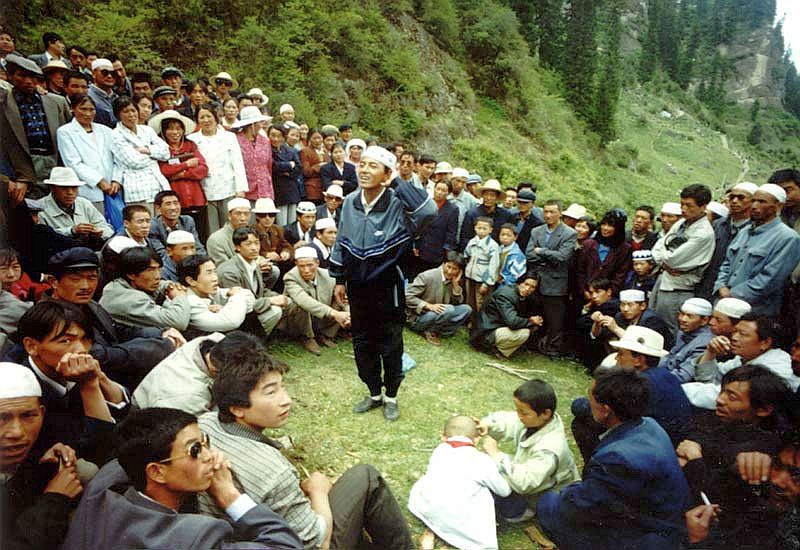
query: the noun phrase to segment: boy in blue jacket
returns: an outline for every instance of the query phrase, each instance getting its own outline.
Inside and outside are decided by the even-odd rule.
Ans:
[[[397,263],[411,246],[412,237],[436,216],[437,208],[425,190],[410,184],[399,184],[396,189],[388,189],[397,160],[394,155],[382,147],[370,146],[363,154],[358,167],[359,189],[347,195],[343,203],[337,238],[330,256],[330,274],[336,278],[335,299],[342,303],[349,301],[354,352],[360,378],[368,387],[370,394],[353,408],[355,413],[363,413],[382,406],[385,419],[393,421],[399,417],[397,394],[402,380],[403,328],[405,317],[404,276]]]

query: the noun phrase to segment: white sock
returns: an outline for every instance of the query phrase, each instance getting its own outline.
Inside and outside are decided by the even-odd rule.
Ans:
[[[397,403],[397,399],[396,397],[392,398],[385,396],[383,399],[384,403]]]
[[[376,396],[371,396],[370,398],[375,401],[381,401],[382,399],[382,394],[380,394]]]

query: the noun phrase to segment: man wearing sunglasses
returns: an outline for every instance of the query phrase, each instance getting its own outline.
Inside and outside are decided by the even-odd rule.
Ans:
[[[103,112],[105,116],[101,117],[101,120],[109,120],[111,123],[110,127],[114,128],[118,120],[114,114],[113,109],[113,102],[118,96],[113,89],[116,83],[116,75],[113,65],[110,60],[104,58],[100,58],[92,62],[92,76],[94,81],[89,88],[89,96],[94,100],[96,109],[98,112]]]
[[[263,504],[257,504],[235,487],[228,462],[221,452],[211,448],[208,436],[201,432],[195,416],[175,409],[151,408],[132,413],[116,430],[114,445],[118,458],[104,466],[88,486],[73,518],[64,548],[104,549],[124,546],[130,548],[250,548],[303,549],[300,540],[282,519]],[[184,511],[195,510],[197,494],[207,492],[228,518],[218,518]]]

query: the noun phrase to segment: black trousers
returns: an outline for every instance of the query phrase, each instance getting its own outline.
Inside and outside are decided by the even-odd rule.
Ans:
[[[394,496],[379,472],[373,466],[361,464],[353,467],[346,471],[333,486],[329,494],[329,500],[333,518],[332,549],[353,550],[364,548],[371,548],[383,550],[407,550],[415,547],[402,511]],[[363,538],[362,529],[368,533],[371,542]]]
[[[564,330],[565,321],[567,314],[568,296],[542,296],[543,314],[546,333],[546,338],[543,351],[547,353],[554,353],[561,354],[563,351]]]
[[[351,318],[351,330],[354,353],[360,379],[366,384],[372,396],[379,395],[385,386],[387,397],[396,397],[400,385],[404,377],[402,370],[403,340],[403,329],[405,318],[405,294],[403,281],[398,272],[396,278],[386,281],[378,281],[365,285],[348,284],[347,289]]]

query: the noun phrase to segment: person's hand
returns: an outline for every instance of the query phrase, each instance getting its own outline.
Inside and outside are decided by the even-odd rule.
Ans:
[[[84,235],[94,234],[96,231],[93,224],[87,223],[79,223],[73,227],[72,231],[75,235],[79,235],[86,234]]]
[[[315,494],[327,495],[330,491],[332,487],[331,481],[323,474],[317,471],[311,473],[309,477],[304,480],[300,483],[301,490],[308,496]]]
[[[173,283],[168,286],[165,294],[168,299],[173,300],[177,298],[177,297],[186,296],[187,294],[185,287],[177,283]]]
[[[45,487],[44,493],[52,493],[61,494],[71,499],[77,497],[83,490],[82,484],[78,477],[76,469],[74,465],[68,466],[60,463],[58,471]]]
[[[600,311],[596,311],[591,314],[590,319],[595,323],[601,323],[604,317],[604,316]]]
[[[245,196],[245,192],[236,192],[235,195],[235,197],[240,198],[244,198]]]
[[[193,168],[198,166],[199,164],[199,160],[195,157],[191,158],[185,162],[188,168]]]
[[[417,257],[419,257],[420,253],[419,249],[413,249],[413,255]]]
[[[62,443],[56,443],[45,452],[40,459],[38,463],[59,463],[67,467],[74,466],[77,460],[77,455],[74,449]]]
[[[707,538],[711,522],[721,508],[717,504],[707,505],[703,504],[688,510],[685,514],[689,540],[692,543],[700,542]]]
[[[539,247],[535,247],[534,249],[534,253],[539,254],[541,250],[541,248]]]
[[[584,298],[587,302],[590,302],[592,298],[591,294],[588,290],[583,292]]]
[[[443,314],[446,308],[447,307],[443,304],[435,304],[427,303],[425,307],[426,310],[433,312],[437,314]]]
[[[727,287],[721,287],[718,292],[720,298],[727,298],[731,297],[731,290]]]
[[[498,444],[496,440],[490,436],[486,435],[483,439],[483,448],[486,453],[490,456],[495,456],[500,452]]]
[[[335,320],[340,327],[345,328],[349,327],[351,322],[349,313],[344,311],[333,310],[331,313],[331,317]]]
[[[279,294],[269,298],[270,305],[281,307],[281,308],[286,307],[289,303],[288,299],[285,295]]]
[[[11,180],[9,180],[8,185],[8,189],[9,199],[12,206],[15,206],[19,204],[24,200],[28,185],[28,183]]]
[[[540,316],[532,316],[530,317],[529,318],[529,322],[534,326],[540,327],[543,326],[544,322],[543,318]]]
[[[97,187],[106,194],[110,194],[112,187],[112,186],[107,180],[103,179],[98,182]]]
[[[488,435],[488,425],[476,417],[472,416],[470,418],[476,423],[479,435],[483,437]]]
[[[731,344],[729,338],[722,336],[714,336],[709,342],[707,346],[707,353],[714,357],[719,355],[723,355],[731,352]]]
[[[59,361],[56,370],[64,379],[78,382],[80,383],[88,381],[96,380],[102,371],[97,360],[88,353],[66,353]]]
[[[344,306],[347,302],[346,288],[345,285],[337,284],[334,289],[334,299],[339,305]]]
[[[478,291],[481,296],[484,296],[488,294],[489,290],[489,286],[485,284],[481,284]]]
[[[741,452],[736,457],[736,466],[742,479],[751,485],[757,485],[768,481],[771,467],[771,457],[765,453],[757,452]]]
[[[290,161],[290,166],[292,170],[294,169],[296,165],[295,161]]]
[[[121,188],[121,184],[120,183],[116,181],[112,181],[111,184],[111,190],[109,194],[112,196],[116,195],[120,192]]]
[[[150,151],[148,147],[146,147],[142,146],[144,147],[141,147],[133,148],[138,152],[145,155],[149,155],[150,153]]]
[[[171,326],[162,333],[162,337],[170,340],[173,344],[176,349],[187,343],[186,340],[180,331]]]
[[[223,306],[219,304],[211,304],[208,306],[208,310],[213,313],[217,313],[220,312],[223,308]]]
[[[609,330],[609,331],[613,332],[619,329],[619,327],[614,318],[610,316],[604,316],[601,322],[601,325]]]
[[[256,260],[261,272],[271,271],[272,267],[272,264],[270,260],[260,255]]]
[[[702,458],[702,448],[697,442],[690,440],[683,440],[676,449],[676,453],[678,457],[683,459],[687,462],[693,460]]]
[[[291,253],[287,250],[283,250],[280,254],[280,259],[283,261],[288,261],[291,257]]]
[[[224,509],[230,506],[241,494],[235,486],[233,482],[233,478],[229,463],[222,452],[216,449],[211,449],[213,475],[210,487],[206,490],[214,499],[220,508]]]
[[[228,288],[227,296],[228,298],[232,297],[241,292],[241,287],[233,287],[229,289]]]
[[[274,252],[267,252],[265,258],[273,262],[276,262],[281,260],[281,256],[277,253],[273,251]],[[288,259],[288,251],[287,254],[287,258],[285,259]]]

